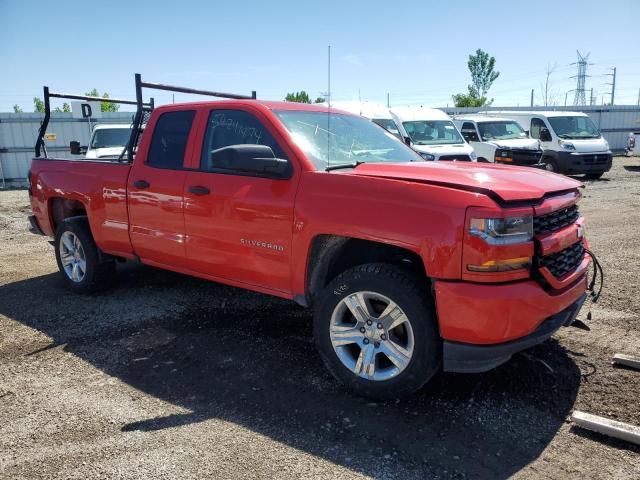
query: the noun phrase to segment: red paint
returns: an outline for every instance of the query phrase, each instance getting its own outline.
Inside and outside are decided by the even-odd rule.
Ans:
[[[133,165],[96,161],[33,160],[32,167],[32,207],[41,228],[48,236],[53,234],[51,203],[54,198],[72,199],[84,204],[95,241],[104,252],[128,258],[138,257],[146,264],[287,298],[307,294],[309,256],[314,237],[327,234],[380,242],[410,250],[421,258],[428,276],[435,281],[435,297],[441,333],[445,339],[474,343],[493,343],[513,339],[529,333],[547,317],[563,309],[585,291],[585,274],[583,266],[563,280],[549,279],[552,291],[544,291],[527,270],[501,273],[469,273],[467,264],[528,256],[533,258],[537,248],[548,254],[566,246],[577,227],[573,226],[521,245],[492,247],[467,233],[470,216],[542,215],[579,201],[578,181],[536,170],[510,166],[457,163],[365,164],[354,170],[316,171],[271,109],[327,111],[324,107],[292,103],[249,101],[223,101],[164,106],[155,110],[143,136]],[[292,162],[293,176],[285,181],[199,171],[199,164],[208,115],[212,109],[241,109],[257,116]],[[188,109],[196,111],[182,170],[157,169],[146,164],[153,129],[161,113]],[[191,186],[207,187],[211,194],[200,196],[188,192]],[[137,180],[146,180],[150,186],[144,189],[133,186]]]

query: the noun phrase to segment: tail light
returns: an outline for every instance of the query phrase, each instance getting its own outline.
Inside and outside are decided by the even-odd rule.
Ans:
[[[476,208],[471,207],[467,211],[464,236],[462,278],[466,280],[485,282],[500,282],[520,279],[529,277],[534,252],[533,233],[533,208],[498,209]]]

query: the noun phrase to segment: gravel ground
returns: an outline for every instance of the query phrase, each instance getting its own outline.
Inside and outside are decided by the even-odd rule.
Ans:
[[[86,297],[68,292],[58,276],[52,249],[46,238],[28,234],[25,216],[29,209],[26,191],[0,191],[0,478],[368,478],[640,478],[640,448],[571,427],[567,420],[573,408],[640,425],[640,372],[610,366],[613,353],[640,354],[640,229],[640,160],[616,158],[611,172],[601,181],[588,182],[581,208],[588,221],[587,235],[606,272],[606,283],[602,300],[592,307],[591,332],[567,327],[546,343],[517,356],[494,371],[479,375],[441,374],[422,391],[407,400],[376,403],[347,394],[325,371],[311,341],[311,314],[292,303],[141,266],[128,264],[119,269],[118,286],[107,292]],[[586,306],[579,318],[586,319]]]

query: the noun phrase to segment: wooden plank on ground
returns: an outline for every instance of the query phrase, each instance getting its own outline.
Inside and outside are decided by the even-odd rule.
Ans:
[[[630,355],[620,354],[615,354],[613,358],[613,363],[615,364],[622,365],[639,370],[640,370],[640,357]]]
[[[632,443],[640,446],[640,427],[579,411],[574,411],[571,417],[571,421],[579,427]]]

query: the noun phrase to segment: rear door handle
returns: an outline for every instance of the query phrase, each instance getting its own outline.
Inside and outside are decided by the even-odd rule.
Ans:
[[[207,195],[210,193],[210,189],[204,186],[191,186],[188,188],[188,192],[192,193],[192,194],[201,196],[203,195]]]
[[[146,189],[150,187],[150,184],[145,180],[137,180],[133,182],[133,186],[140,189]]]

